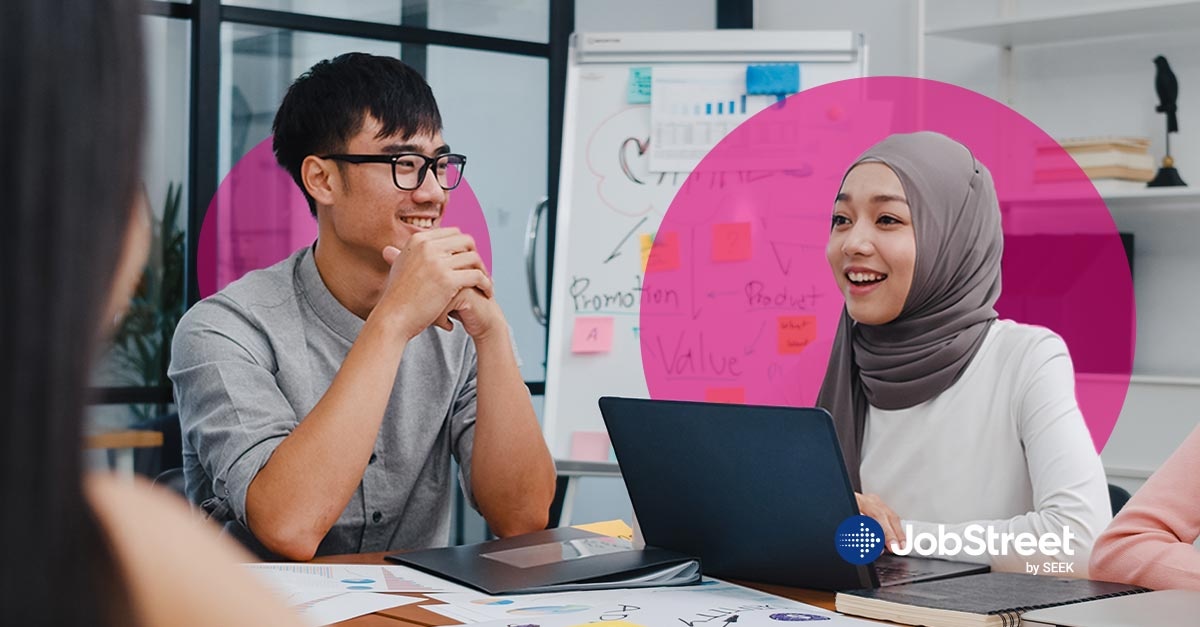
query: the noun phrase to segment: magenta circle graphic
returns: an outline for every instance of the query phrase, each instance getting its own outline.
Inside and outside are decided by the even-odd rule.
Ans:
[[[284,169],[276,162],[272,149],[272,140],[270,136],[253,148],[236,163],[221,183],[207,210],[201,229],[197,253],[197,277],[199,292],[202,298],[213,294],[251,270],[265,268],[286,258],[298,249],[313,243],[317,239],[318,227],[299,188]],[[455,226],[474,237],[479,254],[490,272],[492,265],[491,247],[486,221],[478,199],[465,178],[450,195],[441,226]]]
[[[1135,340],[1135,302],[1127,255],[1110,213],[1088,178],[1056,141],[1023,116],[997,101],[953,85],[915,78],[880,77],[848,80],[806,89],[763,111],[736,128],[708,153],[676,194],[654,238],[645,274],[640,315],[641,352],[648,389],[653,398],[795,406],[813,406],[826,368],[843,301],[825,257],[833,203],[844,172],[862,152],[888,135],[932,129],[965,144],[991,170],[1001,206],[1005,245],[1002,267],[1003,293],[996,306],[1001,318],[1048,327],[1064,338],[1075,366],[1076,396],[1098,452],[1112,433],[1128,390]]]

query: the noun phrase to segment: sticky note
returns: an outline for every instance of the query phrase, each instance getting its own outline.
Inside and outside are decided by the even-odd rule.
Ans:
[[[724,387],[718,388],[710,387],[705,389],[705,396],[704,400],[708,402],[734,404],[745,404],[745,390],[741,387]]]
[[[747,66],[746,81],[746,92],[751,95],[783,95],[795,93],[800,91],[800,64],[793,63],[791,64],[756,64]]]
[[[674,232],[660,233],[654,237],[652,247],[652,254],[649,256],[646,271],[667,271],[679,269],[681,262],[680,248],[678,234]]]
[[[577,317],[575,320],[571,347],[573,353],[606,353],[611,350],[613,335],[613,317]]]
[[[575,431],[571,435],[570,458],[574,460],[587,461],[607,461],[609,453],[610,441],[606,432]]]
[[[630,104],[649,104],[651,101],[651,89],[652,67],[631,67],[629,73],[627,91],[627,102]]]
[[[752,254],[751,239],[751,224],[747,222],[733,223],[714,224],[712,231],[712,261],[717,262],[745,261],[750,259]]]
[[[816,339],[817,323],[816,317],[811,315],[804,316],[782,316],[778,318],[778,353],[782,355],[799,354]]]
[[[641,267],[643,274],[645,273],[647,266],[650,253],[652,248],[653,240],[653,234],[644,233],[639,235],[640,250],[641,258]]]
[[[575,525],[571,527],[610,537],[631,540],[632,541],[633,531],[629,524],[622,520],[618,519],[613,520]]]

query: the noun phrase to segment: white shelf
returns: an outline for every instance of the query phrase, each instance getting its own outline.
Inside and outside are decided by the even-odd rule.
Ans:
[[[1186,187],[1147,188],[1143,189],[1107,193],[1101,195],[1106,202],[1113,201],[1134,203],[1138,202],[1177,201],[1189,201],[1200,203],[1200,188]]]
[[[1119,207],[1136,207],[1174,209],[1191,209],[1200,214],[1200,188],[1192,187],[1172,187],[1168,188],[1149,188],[1105,193],[1100,196],[1110,208]],[[1065,203],[1076,202],[1085,199],[1072,194],[1047,190],[1048,191],[1004,197],[1000,199],[1002,205],[1036,204],[1054,202]]]
[[[1200,377],[1192,377],[1168,375],[1154,375],[1133,373],[1129,379],[1130,385],[1180,386],[1185,387],[1200,387]],[[1076,374],[1083,380],[1100,383],[1121,381],[1122,377],[1117,375],[1105,373],[1088,373],[1080,372]]]
[[[1132,374],[1131,379],[1131,384],[1173,386],[1200,387],[1200,378],[1179,376],[1147,375]]]
[[[1151,188],[1144,190],[1105,195],[1103,197],[1107,206],[1114,217],[1119,213],[1126,214],[1141,212],[1193,213],[1200,217],[1200,190],[1189,187],[1175,187],[1171,188]]]
[[[1124,8],[1045,16],[1001,19],[978,24],[971,24],[948,28],[927,29],[924,34],[972,42],[1006,47],[1057,44],[1085,40],[1156,34],[1178,31],[1200,31],[1200,1],[1176,2]]]

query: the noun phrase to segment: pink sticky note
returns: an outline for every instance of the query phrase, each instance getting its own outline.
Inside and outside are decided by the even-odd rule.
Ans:
[[[811,314],[806,316],[782,316],[778,318],[778,354],[799,354],[811,343],[815,340],[817,329],[817,318]]]
[[[605,353],[611,350],[613,335],[613,317],[576,317],[571,344],[573,353]]]
[[[593,432],[577,431],[571,434],[570,459],[584,461],[605,461],[609,460],[610,441],[606,432]]]
[[[678,269],[681,264],[681,257],[678,233],[674,232],[658,233],[654,238],[650,255],[646,272],[668,271]]]
[[[751,224],[746,222],[728,223],[714,224],[712,230],[712,261],[717,262],[744,261],[751,259],[752,254],[751,239]]]
[[[708,402],[734,404],[745,404],[745,389],[742,387],[728,387],[718,388],[710,387],[705,389],[705,401]]]

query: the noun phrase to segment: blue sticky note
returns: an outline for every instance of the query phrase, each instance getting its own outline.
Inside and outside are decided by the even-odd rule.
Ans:
[[[651,67],[632,67],[629,71],[629,76],[627,94],[627,102],[630,104],[649,104],[651,100]]]
[[[759,64],[747,66],[746,81],[746,93],[752,95],[783,95],[795,93],[800,91],[800,65],[794,64]]]

